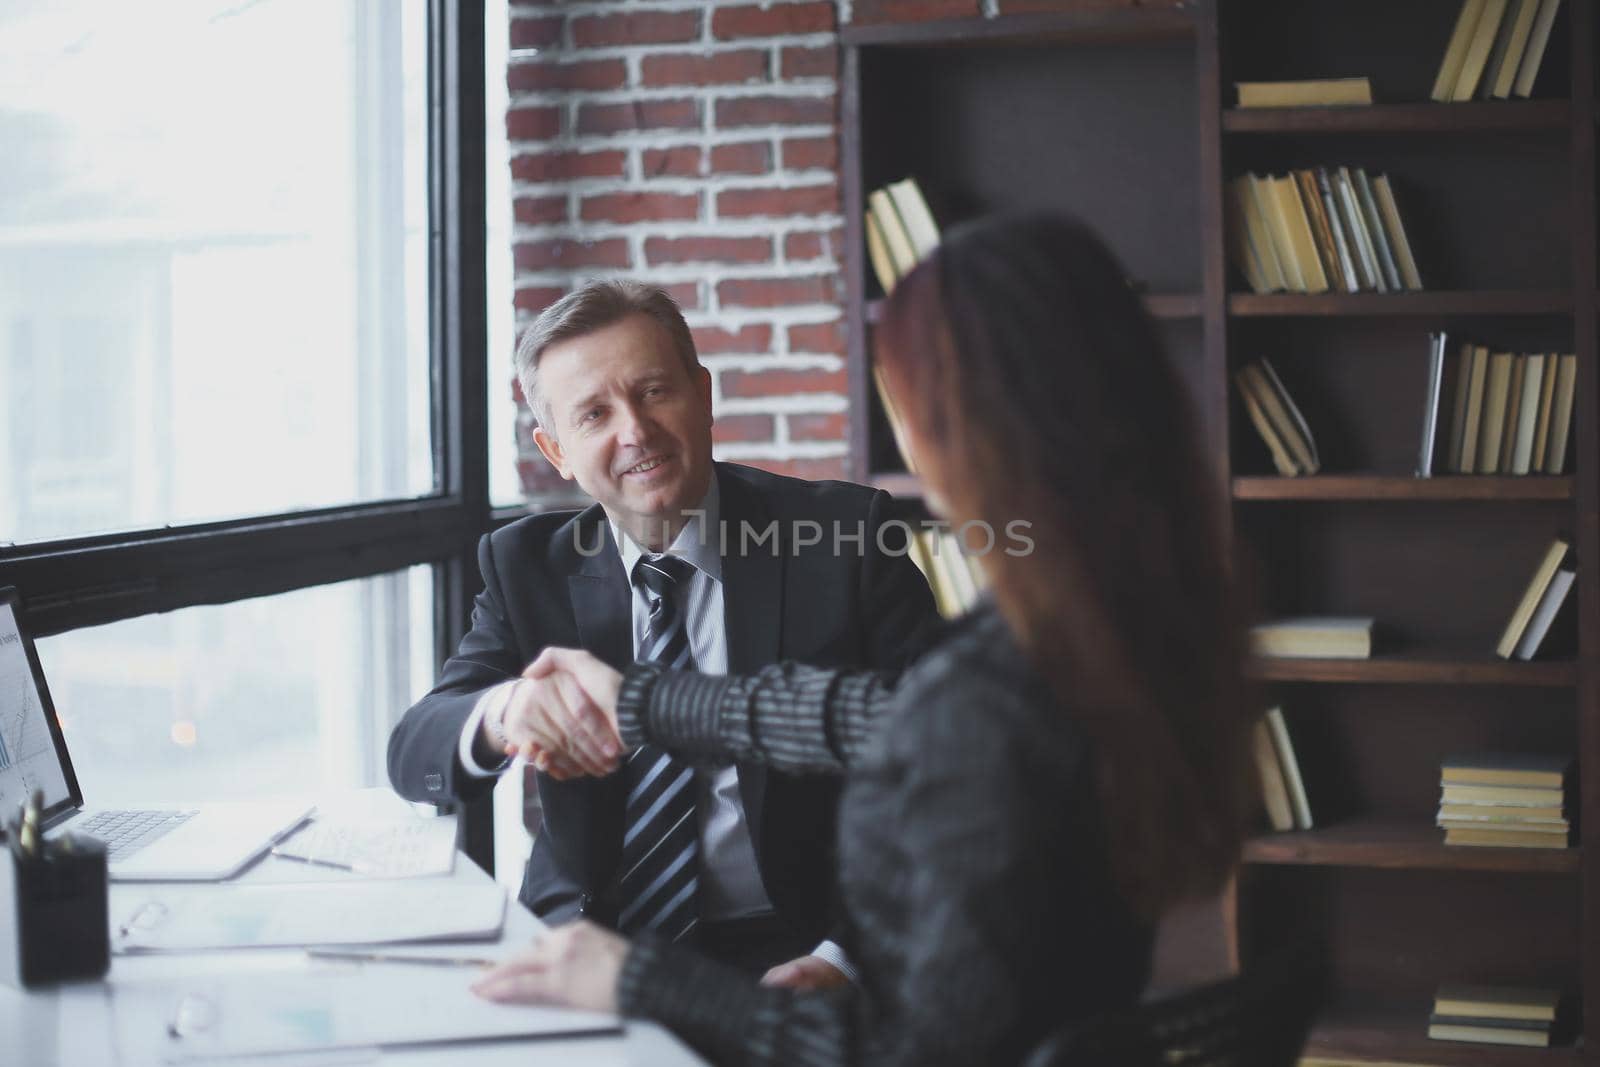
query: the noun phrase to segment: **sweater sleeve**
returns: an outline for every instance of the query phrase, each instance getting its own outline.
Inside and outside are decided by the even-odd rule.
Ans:
[[[624,676],[617,702],[618,728],[625,746],[634,747],[648,740],[681,755],[727,761],[756,760],[783,771],[806,773],[842,773],[860,758],[874,732],[875,722],[887,707],[891,693],[890,675],[875,671],[826,669],[781,662],[748,676],[711,676],[665,670],[649,664],[632,665]]]

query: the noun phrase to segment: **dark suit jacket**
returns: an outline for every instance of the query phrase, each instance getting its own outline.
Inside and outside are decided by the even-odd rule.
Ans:
[[[725,541],[722,577],[730,674],[748,673],[779,660],[899,670],[935,638],[937,616],[927,584],[908,556],[883,553],[877,542],[890,502],[887,494],[849,483],[804,481],[721,462],[717,466]],[[494,781],[468,775],[459,764],[456,748],[467,718],[484,690],[515,676],[547,645],[583,647],[619,669],[632,661],[631,586],[599,505],[580,512],[528,516],[482,539],[478,553],[485,586],[475,603],[472,626],[434,689],[407,712],[390,737],[387,766],[395,790],[411,800],[440,802],[483,794]],[[777,910],[804,936],[827,936],[832,892],[838,779],[778,772],[756,763],[738,765],[741,794],[764,887]],[[559,782],[541,774],[537,781],[543,816],[520,897],[536,914],[557,922],[581,913],[610,924],[617,913],[614,882],[620,857],[624,800],[620,776]],[[900,552],[904,533],[889,526],[883,543]],[[861,543],[844,539],[835,552],[835,522],[845,539],[862,530]],[[821,525],[820,544],[801,544],[817,535],[805,522]],[[740,552],[743,523],[752,531]],[[760,539],[775,522],[777,538]]]

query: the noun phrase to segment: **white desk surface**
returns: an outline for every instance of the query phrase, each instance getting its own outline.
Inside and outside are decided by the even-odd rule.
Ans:
[[[587,1067],[703,1067],[703,1061],[663,1028],[651,1023],[627,1022],[621,1035],[481,1041],[431,1046],[243,1059],[227,1062],[307,1067],[331,1067],[375,1063],[425,1067],[493,1065]],[[99,1067],[118,1063],[109,1025],[73,1027],[73,1033],[62,1035],[62,996],[56,989],[20,990],[0,982],[0,1060],[30,1067]],[[113,957],[107,983],[216,974],[280,973],[327,965],[308,960],[299,949],[254,950]],[[543,925],[512,899],[500,940],[494,944],[479,942],[457,946],[462,954],[491,957],[508,954],[532,939]],[[237,879],[249,883],[333,881],[360,877],[267,856]],[[329,815],[397,816],[412,809],[388,790],[361,790],[319,805]],[[490,877],[464,856],[458,856],[451,879],[464,885],[488,882]],[[142,892],[139,886],[113,882],[110,899],[111,922],[120,922],[119,902]],[[426,951],[447,953],[445,946],[431,945]]]

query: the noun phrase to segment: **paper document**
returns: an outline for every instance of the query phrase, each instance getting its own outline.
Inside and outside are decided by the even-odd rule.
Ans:
[[[357,873],[375,877],[392,878],[450,874],[455,858],[456,819],[452,817],[414,818],[395,820],[316,820],[273,849],[273,854],[310,863],[349,868]]]
[[[360,944],[449,939],[485,939],[498,936],[505,916],[506,898],[504,888],[496,884],[465,886],[448,880],[430,881],[333,882],[304,884],[213,886],[205,893],[174,893],[166,889],[120,897],[112,918],[115,952],[172,951],[230,948]]]
[[[116,1043],[125,1063],[172,1063],[246,1055],[402,1045],[472,1039],[615,1033],[622,1029],[615,1016],[547,1008],[501,1005],[477,997],[468,989],[475,970],[368,964],[295,974],[216,977],[186,982],[171,979],[137,983],[117,983],[111,993]]]

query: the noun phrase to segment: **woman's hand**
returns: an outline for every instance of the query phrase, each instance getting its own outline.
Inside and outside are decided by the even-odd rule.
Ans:
[[[495,967],[473,984],[473,991],[484,998],[503,1003],[554,1005],[616,1014],[617,1008],[616,986],[629,949],[626,939],[589,921],[580,920],[546,931],[531,946]]]

